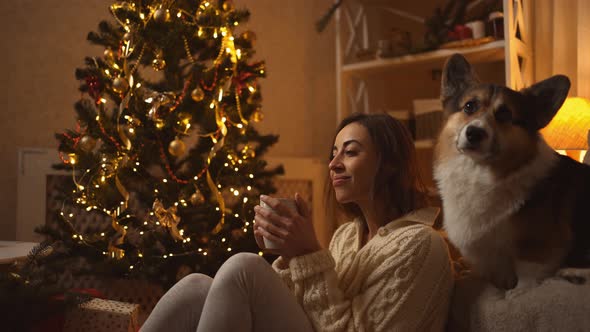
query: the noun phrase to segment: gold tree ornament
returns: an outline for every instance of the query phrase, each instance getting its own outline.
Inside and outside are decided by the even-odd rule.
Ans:
[[[186,146],[183,141],[176,137],[169,145],[168,150],[171,155],[177,157],[183,156],[186,150]]]
[[[157,117],[154,121],[156,128],[160,130],[165,126],[165,123],[163,119],[158,118]]]
[[[68,159],[69,163],[73,165],[77,164],[78,159],[76,154],[74,153],[69,153],[68,155]]]
[[[190,201],[192,205],[199,205],[204,203],[205,199],[203,195],[197,187],[195,193],[192,194],[190,198]]]
[[[157,71],[160,71],[164,69],[166,65],[166,61],[162,58],[158,58],[158,57],[153,60],[152,61],[152,68]]]
[[[122,93],[126,91],[129,86],[127,82],[124,78],[120,77],[118,77],[113,80],[112,85],[113,91],[115,91],[117,93]]]
[[[85,135],[81,137],[79,141],[78,146],[82,151],[86,152],[90,152],[95,148],[96,144],[96,140],[90,136],[86,135]]]
[[[153,17],[155,21],[161,23],[168,22],[170,19],[170,11],[161,7],[154,12]]]
[[[112,61],[114,58],[114,52],[109,48],[108,48],[104,50],[103,54],[106,59]]]
[[[252,113],[251,118],[251,120],[255,122],[259,122],[263,120],[264,118],[264,116],[260,108],[258,108]]]
[[[194,101],[199,102],[203,100],[205,95],[203,90],[199,87],[196,88],[191,91],[191,96]]]
[[[153,59],[151,64],[153,69],[157,71],[163,70],[165,68],[166,64],[166,62],[163,57],[163,51],[161,50],[156,50],[154,53],[155,58]]]
[[[224,11],[232,11],[234,10],[234,6],[233,1],[229,0],[228,0],[223,3],[222,7]]]

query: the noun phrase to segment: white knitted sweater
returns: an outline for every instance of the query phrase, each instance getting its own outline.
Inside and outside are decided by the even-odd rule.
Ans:
[[[287,267],[281,256],[273,263],[273,267],[293,292],[310,319],[316,331],[444,331],[453,284],[453,279],[447,246],[441,236],[430,226],[438,214],[438,208],[425,208],[395,220],[380,228],[377,234],[361,248],[362,224],[357,221],[346,223],[337,229],[330,244],[329,250],[321,250],[311,254],[292,258]]]

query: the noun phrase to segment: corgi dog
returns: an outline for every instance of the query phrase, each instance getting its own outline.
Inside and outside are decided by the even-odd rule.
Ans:
[[[555,275],[558,269],[577,271],[590,266],[590,167],[558,154],[547,145],[539,131],[552,120],[567,96],[570,85],[567,76],[557,75],[519,91],[512,90],[504,86],[480,83],[466,59],[456,53],[446,63],[443,71],[441,87],[444,121],[434,152],[434,176],[441,196],[444,214],[444,227],[452,244],[458,249],[475,271],[501,289],[520,289],[533,287],[543,279]]]

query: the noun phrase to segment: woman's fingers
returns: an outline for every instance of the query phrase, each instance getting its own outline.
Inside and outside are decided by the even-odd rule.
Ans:
[[[260,249],[265,249],[265,247],[261,232],[257,229],[259,229],[258,223],[254,223],[253,225],[255,240]]]
[[[259,227],[257,231],[260,232],[263,237],[280,245],[282,245],[284,242],[285,241],[281,238],[276,236],[268,231],[263,227]]]
[[[256,224],[258,224],[258,229],[263,229],[267,232],[271,233],[276,237],[284,237],[288,234],[285,230],[271,222],[263,216],[259,214],[256,214],[255,217]]]
[[[261,216],[271,223],[283,229],[290,229],[292,222],[287,218],[283,217],[272,210],[257,205],[254,208],[256,214]]]

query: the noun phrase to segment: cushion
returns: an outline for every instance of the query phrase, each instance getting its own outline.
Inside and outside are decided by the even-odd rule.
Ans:
[[[449,331],[590,331],[590,279],[582,284],[575,284],[560,277],[548,278],[536,287],[524,290],[506,291],[498,289],[471,273],[467,272],[457,277],[450,311],[449,324]],[[590,270],[584,270],[586,275],[590,275]]]

